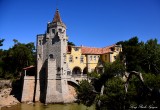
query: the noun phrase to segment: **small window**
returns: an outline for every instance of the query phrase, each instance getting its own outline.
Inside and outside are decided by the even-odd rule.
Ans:
[[[75,51],[79,51],[79,48],[77,47],[74,48]]]
[[[71,75],[71,71],[67,71],[67,75]]]
[[[96,61],[96,56],[94,56],[94,60]]]
[[[59,28],[59,32],[62,32],[62,30],[63,29]]]
[[[92,60],[92,56],[90,56],[90,60]]]
[[[80,63],[83,63],[84,62],[84,58],[85,57],[81,56],[80,61]]]
[[[55,33],[55,29],[52,29],[52,33],[56,34]]]
[[[38,54],[38,58],[41,58],[41,54]]]
[[[73,62],[73,57],[74,56],[70,55],[69,60],[69,62]]]
[[[40,39],[39,41],[39,45],[42,45],[42,41]]]
[[[118,57],[114,56],[114,60],[118,59],[116,58]]]
[[[117,46],[116,51],[119,51],[119,47],[118,48]]]
[[[75,59],[78,59],[78,57],[75,57]]]
[[[66,55],[67,54],[63,53],[64,61],[65,64],[66,62]]]
[[[107,60],[107,55],[105,55],[105,60]]]
[[[111,51],[114,51],[115,49],[115,47],[111,47]]]
[[[50,54],[49,57],[50,59],[54,59],[54,58],[53,54]]]

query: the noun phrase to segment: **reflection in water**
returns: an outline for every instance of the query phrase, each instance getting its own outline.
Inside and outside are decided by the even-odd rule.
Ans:
[[[71,104],[51,104],[45,105],[41,103],[36,103],[32,105],[27,104],[23,103],[16,105],[9,108],[4,107],[4,108],[1,109],[4,110],[86,110],[86,108],[87,107],[81,104],[79,104],[79,105],[75,103]],[[87,110],[95,110],[95,108],[93,105],[91,108],[90,106]]]

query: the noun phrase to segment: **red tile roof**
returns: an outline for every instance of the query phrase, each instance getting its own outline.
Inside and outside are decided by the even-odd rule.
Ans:
[[[31,65],[31,66],[23,68],[23,70],[27,70],[33,68],[35,68],[35,66]]]
[[[82,51],[82,54],[103,54],[108,53],[113,51],[110,49],[116,45],[111,45],[113,46],[108,46],[103,48],[99,48],[89,47],[81,47]]]
[[[103,54],[108,53],[113,51],[112,48],[116,46],[114,45],[110,45],[112,46],[109,46],[102,48],[88,47],[82,46],[80,47],[82,52],[82,54]],[[68,45],[67,48],[67,53],[71,53],[71,48],[73,47]]]

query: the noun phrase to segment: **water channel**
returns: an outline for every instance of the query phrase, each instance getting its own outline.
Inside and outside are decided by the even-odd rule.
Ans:
[[[4,107],[0,110],[95,110],[95,107],[93,106],[87,108],[87,107],[81,104],[74,103],[70,104],[51,104],[45,105],[41,103],[28,104],[24,103],[20,103],[20,104],[12,106],[13,107]]]

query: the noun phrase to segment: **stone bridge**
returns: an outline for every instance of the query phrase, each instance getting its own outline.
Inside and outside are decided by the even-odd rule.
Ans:
[[[87,75],[68,75],[67,78],[68,83],[69,82],[76,83],[74,84],[79,85],[79,83],[81,80],[85,80],[86,79],[87,81]]]

